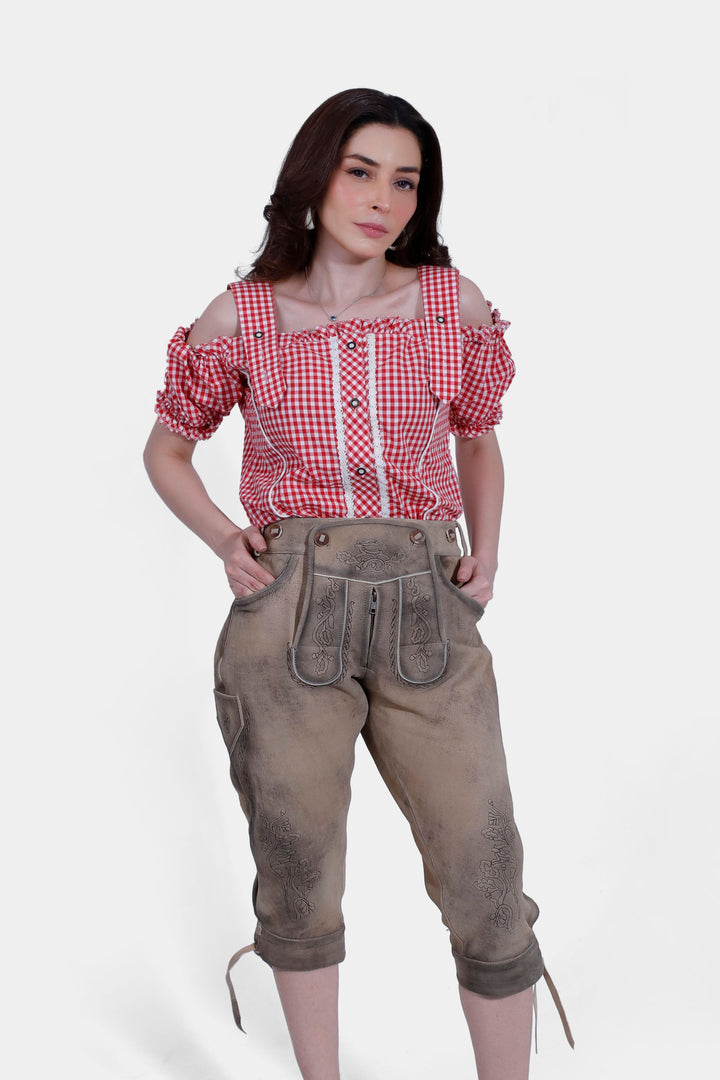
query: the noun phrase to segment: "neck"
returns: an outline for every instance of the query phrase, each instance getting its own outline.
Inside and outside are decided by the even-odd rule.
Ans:
[[[317,244],[311,264],[308,268],[308,275],[314,296],[328,312],[335,313],[356,298],[372,292],[377,288],[385,273],[387,265],[384,255],[369,259],[358,259],[341,249],[334,251],[328,250],[328,245]],[[382,285],[378,291],[382,291]]]

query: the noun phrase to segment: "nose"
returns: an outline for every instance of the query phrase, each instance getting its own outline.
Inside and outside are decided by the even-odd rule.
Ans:
[[[391,201],[391,189],[389,185],[385,184],[377,184],[372,196],[372,208],[377,211],[383,213],[389,213]]]

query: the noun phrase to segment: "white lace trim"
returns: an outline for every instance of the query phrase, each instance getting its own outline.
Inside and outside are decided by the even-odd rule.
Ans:
[[[374,333],[367,334],[368,352],[369,415],[372,437],[376,474],[380,497],[380,516],[390,517],[390,503],[384,459],[384,452],[378,417],[377,372],[376,351],[376,337]]]
[[[332,366],[332,382],[337,451],[348,517],[354,517],[354,500],[348,460],[343,416],[340,371],[340,364],[339,343],[336,335],[330,338],[330,347]]]

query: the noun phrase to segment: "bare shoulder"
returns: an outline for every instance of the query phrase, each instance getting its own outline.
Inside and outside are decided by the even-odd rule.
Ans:
[[[238,335],[238,326],[237,313],[234,297],[230,290],[226,290],[212,300],[194,325],[188,340],[189,344],[193,346],[211,341],[218,337],[232,337]]]
[[[492,320],[489,307],[481,291],[473,281],[461,275],[459,279],[459,299],[460,321],[461,325],[479,326],[492,324]]]

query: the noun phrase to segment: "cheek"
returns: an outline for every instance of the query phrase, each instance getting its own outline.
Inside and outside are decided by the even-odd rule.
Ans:
[[[350,183],[345,176],[341,175],[332,180],[328,186],[326,198],[333,208],[338,210],[357,201],[358,193],[358,185]]]
[[[407,224],[413,216],[417,208],[417,197],[413,198],[408,198],[407,203],[403,209],[404,224]]]

